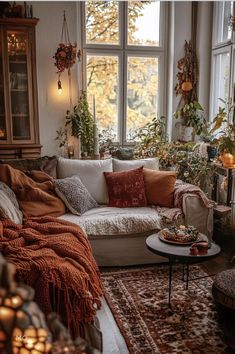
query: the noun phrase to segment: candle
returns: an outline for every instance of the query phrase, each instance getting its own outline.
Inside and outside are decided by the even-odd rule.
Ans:
[[[74,156],[74,147],[72,146],[68,146],[68,157],[71,158]]]
[[[95,95],[93,95],[93,117],[95,123],[96,121],[96,112],[95,99]]]
[[[99,155],[99,141],[98,132],[98,128],[96,123],[95,122],[93,126],[94,128],[94,155]]]

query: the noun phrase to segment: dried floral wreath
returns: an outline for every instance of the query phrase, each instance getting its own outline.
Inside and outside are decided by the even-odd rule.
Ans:
[[[198,64],[196,54],[192,46],[191,40],[190,42],[185,41],[184,49],[185,53],[184,57],[179,60],[177,66],[179,70],[177,76],[178,81],[175,88],[176,95],[181,94],[185,103],[190,102],[196,100],[197,102],[197,95],[198,73]]]
[[[67,44],[60,43],[53,58],[55,58],[55,62],[54,64],[57,68],[57,73],[61,73],[66,69],[70,69],[75,63],[77,58],[80,62],[81,55],[81,51],[79,49],[77,52],[77,46],[75,45],[70,44],[66,45]]]

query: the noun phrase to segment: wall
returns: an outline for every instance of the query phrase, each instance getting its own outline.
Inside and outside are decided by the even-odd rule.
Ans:
[[[210,96],[209,98],[210,88],[211,60],[211,51],[212,29],[212,21],[213,3],[204,1],[206,2],[199,2],[198,9],[197,39],[197,49],[199,65],[199,93],[198,97],[199,101],[204,109],[205,113],[205,117],[208,121],[209,117],[209,104]]]
[[[33,3],[34,16],[40,19],[36,29],[37,72],[38,90],[39,115],[40,133],[40,142],[43,146],[42,155],[52,155],[58,153],[58,144],[55,140],[57,130],[64,125],[66,110],[69,109],[68,80],[67,73],[63,73],[61,77],[63,92],[58,96],[56,67],[54,65],[54,59],[52,58],[60,41],[63,17],[63,11],[66,10],[66,16],[69,29],[70,39],[72,43],[76,41],[76,18],[77,14],[75,2],[58,1],[54,2],[39,2],[37,1]],[[72,67],[72,84],[73,102],[76,102],[77,93],[76,78],[76,67]]]

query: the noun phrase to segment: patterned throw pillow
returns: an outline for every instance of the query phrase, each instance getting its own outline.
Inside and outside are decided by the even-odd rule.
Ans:
[[[21,210],[19,209],[19,205],[14,192],[4,183],[0,181],[0,219],[9,219],[17,224],[22,224],[23,215],[22,214]]]
[[[144,181],[143,172],[143,167],[127,171],[119,172],[104,172],[106,180],[108,190],[109,198],[109,206],[122,208],[127,207],[143,207],[147,205],[145,193]]]
[[[78,176],[68,177],[63,179],[59,179],[55,180],[55,190],[57,194],[63,201],[67,207],[73,214],[80,215],[89,210],[93,208],[98,206],[98,205],[94,198],[90,194],[86,188],[83,184]]]

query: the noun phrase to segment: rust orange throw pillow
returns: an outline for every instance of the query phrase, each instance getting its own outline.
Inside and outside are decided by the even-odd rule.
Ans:
[[[177,172],[173,171],[159,171],[147,169],[144,168],[143,172],[144,172],[145,191],[148,204],[157,205],[163,207],[174,207],[174,188],[177,176]]]
[[[119,172],[104,172],[105,177],[108,191],[109,199],[109,206],[122,208],[127,207],[143,207],[147,205],[147,202],[145,192],[143,171],[143,167],[131,170]]]

